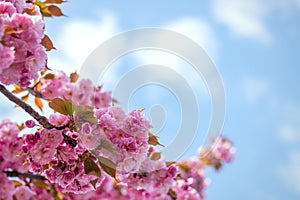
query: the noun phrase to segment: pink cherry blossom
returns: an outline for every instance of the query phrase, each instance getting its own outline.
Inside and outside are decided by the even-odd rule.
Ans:
[[[0,14],[1,18],[0,23],[0,51],[1,55],[0,64],[0,82],[7,84],[12,84],[17,83],[24,87],[29,85],[31,80],[38,78],[38,72],[44,69],[46,62],[46,57],[45,48],[40,43],[44,35],[44,25],[41,14],[37,12],[33,15],[29,15],[23,12],[26,6],[26,2],[22,0],[16,1],[0,1]],[[4,31],[4,26],[8,28],[9,31]],[[35,6],[36,11],[40,9]]]
[[[14,192],[14,194],[13,194],[16,199],[28,200],[32,199],[32,198],[35,194],[34,192],[27,187],[25,186],[19,186],[21,187],[17,187]]]
[[[34,121],[32,120],[27,120],[25,123],[26,127],[31,128],[32,128],[36,125]]]
[[[58,127],[63,126],[67,124],[68,124],[69,120],[70,119],[66,116],[59,113],[54,113],[55,114],[51,114],[49,117],[49,122],[54,125]]]

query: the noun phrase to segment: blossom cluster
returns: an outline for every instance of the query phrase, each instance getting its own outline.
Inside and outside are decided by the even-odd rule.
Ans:
[[[145,117],[142,110],[133,110],[127,114],[120,108],[112,105],[112,99],[109,93],[101,91],[101,88],[93,86],[91,81],[84,79],[77,82],[62,72],[46,75],[39,80],[41,87],[35,92],[40,92],[43,98],[50,101],[49,105],[54,111],[47,120],[53,125],[53,129],[45,129],[33,120],[28,120],[24,123],[31,133],[18,137],[18,127],[10,121],[4,121],[0,126],[0,169],[7,173],[2,173],[4,186],[0,195],[9,195],[4,191],[9,190],[16,191],[29,198],[38,198],[50,195],[46,198],[57,198],[62,195],[64,199],[80,199],[84,198],[93,199],[155,199],[159,200],[182,199],[192,199],[199,200],[204,199],[203,193],[207,183],[204,173],[204,167],[211,166],[217,169],[225,162],[231,162],[234,157],[234,149],[231,142],[223,138],[217,140],[213,149],[207,149],[201,152],[198,157],[178,162],[166,163],[155,149],[149,138],[150,134],[151,124]],[[32,179],[29,183],[24,180],[15,185],[6,177],[10,170],[20,173],[26,173],[42,177],[43,188]],[[8,199],[17,197],[18,193],[11,193]],[[74,95],[74,91],[81,91],[82,95]],[[51,193],[54,187],[56,197]]]
[[[20,99],[12,95],[9,99],[20,106],[36,120],[26,118],[24,124],[18,125],[7,119],[0,124],[0,198],[9,200],[18,199],[26,200],[37,199],[59,199],[66,200],[89,199],[126,199],[133,200],[137,199],[170,200],[204,200],[204,190],[208,183],[203,170],[207,167],[212,167],[218,170],[225,163],[231,162],[234,158],[235,151],[231,142],[224,138],[216,138],[215,147],[201,151],[197,157],[188,159],[178,162],[166,162],[161,154],[154,147],[159,144],[156,136],[151,133],[151,125],[144,115],[143,110],[134,110],[128,113],[113,104],[113,100],[109,92],[102,91],[100,86],[95,87],[89,79],[78,79],[78,75],[74,73],[68,76],[62,71],[49,73],[46,69],[46,50],[42,44],[45,37],[43,16],[61,16],[59,7],[45,4],[60,4],[65,1],[53,0],[38,1],[32,0],[0,0],[0,82],[4,84],[18,84],[13,93],[28,91],[29,93]],[[42,99],[49,102],[49,107],[54,111],[47,117],[41,116],[22,100],[28,99],[29,94],[35,95],[35,102],[41,110]],[[2,92],[5,88],[1,86],[1,92],[9,98],[8,92]],[[34,80],[33,86],[29,87],[32,81]],[[26,133],[21,132],[25,127]]]
[[[95,88],[90,80],[86,79],[81,79],[78,83],[73,80],[69,77],[62,71],[59,71],[54,74],[56,76],[49,78],[40,80],[41,87],[40,91],[39,91],[44,99],[51,100],[55,98],[61,98],[69,100],[76,104],[87,106],[92,105],[96,108],[100,108],[109,106],[112,100],[109,92],[102,92],[100,87]]]
[[[38,78],[38,72],[44,69],[46,65],[46,57],[45,48],[42,46],[41,41],[44,36],[44,23],[38,7],[31,3],[26,3],[26,1],[20,0],[1,0],[0,3],[0,82],[7,84],[19,84],[24,87],[29,85],[31,80]],[[33,12],[25,13],[26,9],[29,9]]]
[[[117,163],[117,159],[113,157],[117,154],[122,156],[122,152],[131,151],[134,149],[130,143],[116,142],[114,137],[105,136],[106,141],[101,150],[93,147],[85,147],[83,140],[80,139],[81,135],[88,135],[93,136],[93,132],[98,132],[97,136],[106,134],[104,130],[94,129],[89,133],[71,131],[67,128],[63,130],[49,129],[43,129],[32,134],[28,134],[18,138],[19,129],[15,124],[9,121],[4,121],[0,126],[1,157],[0,168],[1,183],[3,187],[0,190],[0,196],[8,200],[21,195],[25,199],[33,198],[38,199],[46,198],[51,199],[55,198],[51,195],[50,185],[53,185],[57,193],[63,195],[63,199],[111,199],[155,199],[159,200],[184,199],[192,199],[199,200],[204,199],[203,193],[207,183],[204,173],[204,168],[206,164],[202,162],[200,155],[194,158],[185,160],[181,162],[168,164],[159,157],[157,158],[153,155],[158,153],[151,148],[147,148],[148,154],[145,153],[139,164],[133,170],[131,161],[125,163],[130,166],[125,167],[129,171],[124,171],[124,162],[120,162],[116,165],[117,173],[114,178],[104,169],[111,166],[100,165],[102,164],[96,160],[101,160],[101,156],[105,156],[112,161]],[[16,185],[3,173],[11,170],[21,172],[26,172],[32,174],[39,174],[46,179],[42,188],[33,181],[25,184],[26,179],[21,179],[20,183]],[[230,160],[223,158],[233,158],[233,147],[227,144],[232,144],[227,140],[223,138],[216,148],[211,152],[218,156],[221,148],[223,153],[220,159],[224,162],[230,162]],[[68,141],[64,139],[63,135],[67,135],[78,142],[76,146],[72,146]],[[62,114],[54,113],[55,117],[51,117],[52,121],[57,122],[64,118]],[[90,171],[95,173],[90,173],[85,169],[92,164],[90,162],[98,168],[100,173],[92,167]],[[123,118],[133,118],[134,114],[131,113]],[[124,121],[143,121],[144,120],[130,119]],[[138,122],[139,127],[145,127]],[[226,155],[224,149],[229,149]],[[92,156],[90,153],[97,149]],[[134,157],[132,153],[128,158]],[[134,129],[132,130],[140,130],[144,128]],[[30,188],[24,185],[30,185]],[[101,155],[97,154],[101,151]]]

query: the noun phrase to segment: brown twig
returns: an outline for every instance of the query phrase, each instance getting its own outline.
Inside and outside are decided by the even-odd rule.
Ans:
[[[15,171],[3,171],[5,170],[1,171],[6,174],[9,177],[15,177],[30,178],[31,180],[35,179],[36,180],[47,180],[46,178],[40,175],[37,175],[29,173],[22,173]]]
[[[46,117],[42,116],[37,112],[29,105],[14,95],[9,91],[2,85],[0,83],[0,92],[6,96],[9,100],[15,103],[19,106],[26,112],[30,115],[41,124],[44,128],[49,129],[55,128],[56,129],[61,130],[67,127],[57,127],[49,123]]]
[[[46,117],[42,116],[37,112],[29,105],[14,95],[9,91],[2,85],[0,83],[0,92],[4,95],[11,101],[15,103],[19,106],[26,112],[36,120],[45,128],[48,129],[53,129],[62,130],[68,127],[69,125],[69,124],[62,126],[59,127],[55,126],[48,122],[48,120]],[[77,145],[77,141],[64,134],[63,135],[63,136],[66,142],[70,144],[73,147]]]
[[[33,89],[33,87],[26,87],[25,90],[26,90],[32,95],[39,98],[43,98],[41,93]]]

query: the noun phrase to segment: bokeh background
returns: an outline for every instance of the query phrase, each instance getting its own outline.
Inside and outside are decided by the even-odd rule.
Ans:
[[[89,1],[70,1],[62,5],[62,10],[68,16],[59,18],[46,19],[46,32],[52,39],[57,50],[51,52],[49,56],[49,67],[66,71],[68,73],[79,70],[86,57],[99,45],[115,34],[129,30],[146,27],[158,27],[167,28],[184,34],[202,46],[218,68],[224,83],[227,99],[227,111],[223,131],[223,135],[233,141],[237,150],[235,162],[226,166],[219,172],[208,170],[206,175],[212,180],[206,192],[207,200],[287,200],[295,200],[300,199],[300,94],[299,82],[300,70],[300,0],[267,0],[263,1],[255,0],[219,0],[205,1],[201,0],[179,1],[140,1],[136,0],[124,1],[111,0],[107,1],[87,0]],[[200,116],[199,135],[182,158],[195,155],[198,147],[202,144],[203,136],[209,125],[211,107],[209,94],[201,77],[194,77],[190,67],[173,56],[157,52],[146,51],[122,58],[110,68],[103,83],[106,90],[112,90],[114,85],[127,70],[142,64],[155,63],[173,67],[184,77],[194,90],[199,102]],[[143,108],[155,125],[154,132],[160,134],[161,143],[166,145],[172,138],[176,137],[176,132],[180,118],[180,102],[176,102],[173,94],[161,87],[149,86],[135,92],[130,100],[130,109]],[[10,118],[16,121],[24,121],[25,114],[11,104],[1,96],[1,119]],[[155,121],[155,110],[152,105],[163,105],[166,120],[162,123]]]

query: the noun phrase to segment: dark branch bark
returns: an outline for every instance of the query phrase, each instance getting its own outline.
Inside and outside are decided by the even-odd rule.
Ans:
[[[32,180],[34,179],[37,180],[47,180],[46,178],[40,175],[37,175],[29,173],[22,173],[15,171],[3,171],[5,170],[1,171],[6,174],[9,177],[14,177],[29,178]]]
[[[0,83],[0,92],[6,96],[9,100],[15,103],[19,106],[24,110],[42,125],[44,128],[49,129],[56,128],[54,129],[61,130],[67,127],[66,126],[58,127],[55,126],[49,123],[46,117],[42,116],[37,112],[29,105],[14,95],[9,91],[2,85]]]
[[[26,87],[25,89],[32,95],[39,98],[43,98],[41,93],[35,90],[31,87]]]
[[[6,96],[9,100],[15,103],[19,106],[26,112],[30,115],[41,124],[44,128],[49,129],[53,129],[62,130],[68,127],[68,124],[64,126],[57,127],[48,122],[48,120],[46,117],[42,116],[37,112],[29,105],[14,95],[9,91],[2,85],[0,83],[0,92]],[[77,145],[77,141],[64,134],[63,133],[64,140],[68,143],[73,147],[74,147]]]

